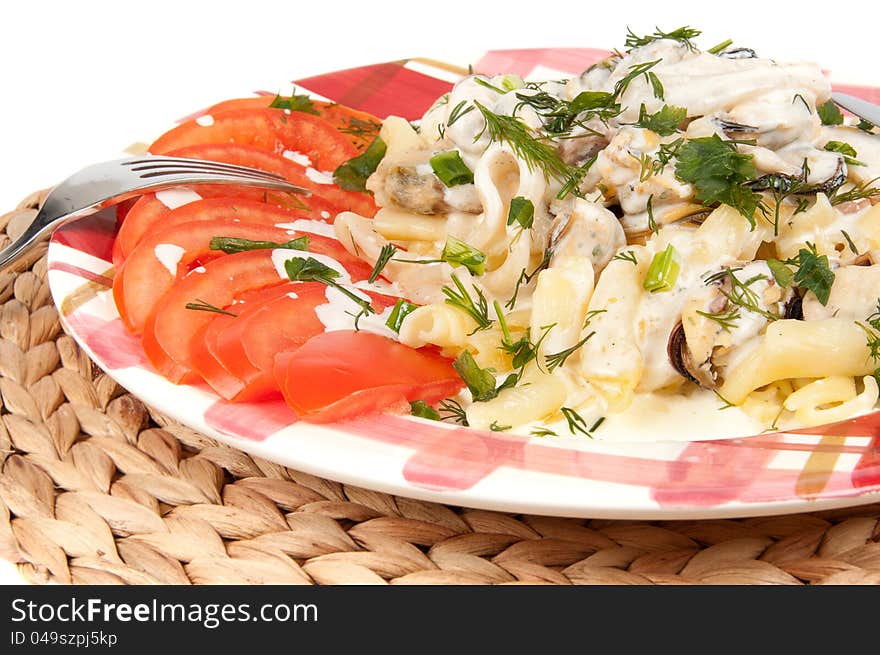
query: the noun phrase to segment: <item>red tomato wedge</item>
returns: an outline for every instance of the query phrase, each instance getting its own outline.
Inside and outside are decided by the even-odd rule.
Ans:
[[[187,303],[202,302],[220,308],[227,307],[244,292],[278,284],[282,279],[273,262],[271,250],[257,250],[223,256],[204,265],[204,272],[192,272],[180,279],[166,292],[155,306],[145,324],[142,343],[146,356],[160,374],[175,383],[187,382],[195,379],[192,363],[193,339],[217,314],[213,312],[186,309]]]
[[[313,99],[310,104],[320,117],[328,122],[341,132],[360,150],[368,146],[378,134],[382,121],[377,117],[369,113],[338,104]],[[243,109],[268,108],[275,98],[272,94],[252,97],[230,99],[216,104],[199,113],[198,116],[211,115],[224,111]]]
[[[219,315],[206,328],[198,340],[205,346],[194,357],[195,368],[215,391],[226,399],[239,401],[263,398],[279,391],[272,372],[272,361],[277,352],[298,347],[310,337],[320,333],[325,329],[315,312],[315,307],[326,302],[326,285],[314,282],[284,284],[265,291],[242,305],[238,304],[231,306],[237,317]],[[245,351],[244,342],[255,339],[271,349],[270,364],[267,370],[254,366]]]
[[[333,170],[341,164],[357,155],[357,148],[331,124],[319,117],[301,112],[289,115],[281,111],[260,108],[250,109],[246,108],[217,112],[210,123],[203,125],[194,119],[181,124],[165,133],[150,146],[149,152],[153,154],[167,154],[184,147],[203,144],[232,144],[250,146],[279,155],[286,151],[295,151],[307,155],[315,168],[322,170]]]
[[[181,148],[170,153],[174,156],[211,160],[260,169],[280,175],[292,183],[310,190],[313,194],[308,197],[297,196],[289,199],[292,207],[300,204],[310,207],[316,197],[334,206],[339,211],[350,210],[367,217],[372,217],[378,209],[370,194],[343,190],[334,184],[317,182],[308,175],[307,167],[283,156],[245,145],[229,144],[203,144]]]
[[[315,298],[313,290],[292,290],[300,297],[294,300],[282,297],[269,303],[249,319],[247,327],[240,336],[238,344],[250,363],[257,369],[270,374],[274,371],[274,362],[276,354],[283,350],[289,350],[293,345],[302,344],[305,340],[301,338],[305,331],[299,328],[292,329],[307,319],[304,315],[304,306],[308,306]],[[373,309],[378,313],[395,304],[398,298],[367,291]],[[320,291],[320,297],[312,307],[327,303],[326,286]],[[229,344],[231,335],[223,334],[220,340]],[[321,329],[313,333],[323,332],[324,328],[322,323]]]
[[[363,414],[401,408],[405,402],[420,400],[431,403],[457,393],[464,385],[449,360],[432,351],[414,349],[384,337],[363,331],[334,331],[317,335],[293,352],[277,354],[275,361],[275,374],[286,403],[305,420],[316,422],[329,422],[353,418]]]
[[[306,209],[283,205],[268,198],[264,201],[250,193],[232,196],[209,197],[220,189],[214,187],[201,187],[195,193],[208,196],[169,210],[154,194],[141,197],[129,213],[114,242],[114,265],[119,267],[139,243],[152,232],[165,229],[183,223],[235,218],[243,222],[270,225],[289,223],[298,219],[309,219],[325,222],[333,220],[338,210],[332,205],[316,197],[307,198],[310,206]],[[235,193],[235,189],[228,189],[228,193]]]
[[[212,237],[232,237],[283,243],[302,235],[272,226],[240,222],[230,219],[184,223],[154,233],[145,239],[133,251],[114,277],[113,292],[118,311],[127,329],[134,334],[141,334],[147,320],[156,304],[179,276],[188,270],[189,265],[196,260],[203,262],[225,255],[222,251],[211,251],[209,246]]]

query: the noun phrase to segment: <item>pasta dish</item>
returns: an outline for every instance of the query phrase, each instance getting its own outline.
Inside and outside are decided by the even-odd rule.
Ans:
[[[114,242],[114,297],[125,328],[138,335],[151,366],[174,383],[203,381],[229,402],[281,396],[302,420],[343,421],[370,412],[395,412],[477,428],[547,437],[607,438],[717,437],[824,424],[872,411],[877,404],[880,361],[880,131],[873,124],[844,115],[832,101],[830,84],[815,63],[780,63],[728,42],[701,51],[694,43],[700,32],[688,27],[642,36],[629,32],[624,47],[570,80],[524,80],[515,75],[468,74],[413,123],[394,115],[384,119],[300,95],[228,100],[163,134],[149,152],[224,161],[270,170],[312,191],[310,197],[291,200],[251,189],[186,189],[142,196],[129,210]]]
[[[372,265],[383,262],[382,274],[410,301],[396,337],[409,347],[438,346],[452,358],[468,389],[428,414],[445,414],[471,426],[543,434],[588,434],[599,437],[618,416],[646,410],[658,416],[675,408],[699,412],[738,408],[711,418],[760,429],[831,422],[870,410],[878,400],[877,368],[880,343],[880,206],[880,139],[873,125],[843,116],[830,99],[830,85],[816,64],[781,64],[727,44],[702,52],[693,44],[696,30],[628,37],[626,48],[570,80],[525,82],[514,75],[470,75],[436,101],[416,127],[397,117],[385,119],[380,135],[384,152],[364,184],[381,207],[371,220],[352,212],[339,214],[333,228],[348,251]]]

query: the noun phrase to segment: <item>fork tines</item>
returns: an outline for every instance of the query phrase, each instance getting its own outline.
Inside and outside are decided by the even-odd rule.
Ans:
[[[141,159],[129,160],[122,163],[134,172],[141,173],[140,177],[149,178],[190,173],[215,173],[245,176],[253,178],[258,177],[266,179],[284,181],[284,177],[280,175],[266,171],[219,162],[195,159],[164,157],[151,157]]]

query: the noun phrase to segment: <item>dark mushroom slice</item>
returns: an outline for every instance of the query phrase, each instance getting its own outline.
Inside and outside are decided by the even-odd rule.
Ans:
[[[753,126],[729,121],[719,117],[711,119],[724,133],[730,139],[740,139],[757,137],[760,132],[760,128]]]
[[[820,192],[830,196],[836,189],[846,182],[847,176],[844,159],[839,157],[838,164],[832,174],[824,181],[813,184],[807,184],[806,179],[807,168],[799,175],[792,175],[781,173],[772,173],[764,175],[746,183],[747,186],[756,191],[768,191],[786,194],[813,196]]]
[[[414,166],[395,165],[387,170],[385,181],[385,192],[394,204],[420,214],[430,215],[441,214],[457,209],[474,213],[481,211],[480,204],[475,192],[473,200],[461,207],[455,207],[449,204],[445,197],[446,186],[432,173],[422,173]]]
[[[670,333],[667,345],[667,353],[672,367],[684,378],[706,389],[714,389],[718,386],[716,376],[710,360],[700,365],[696,365],[692,358],[687,342],[686,335],[683,325],[680,320]]]
[[[753,49],[742,47],[738,48],[726,49],[719,53],[718,56],[730,59],[750,59],[757,58],[757,54]]]
[[[803,299],[799,294],[795,293],[787,303],[786,302],[783,318],[787,319],[804,320],[803,307]]]
[[[605,136],[587,133],[580,136],[565,138],[560,140],[558,149],[560,157],[566,164],[573,166],[581,166],[600,151],[608,145],[609,141]]]

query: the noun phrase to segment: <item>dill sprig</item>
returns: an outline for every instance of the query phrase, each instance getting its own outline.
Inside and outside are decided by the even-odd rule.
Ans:
[[[475,286],[476,300],[472,297],[455,273],[451,273],[451,278],[456,289],[445,286],[441,289],[446,298],[446,303],[461,309],[474,319],[477,324],[475,332],[489,328],[493,323],[488,314],[488,301],[480,289]]]
[[[438,407],[440,411],[440,420],[443,421],[451,420],[456,423],[460,424],[464,426],[468,426],[466,412],[459,402],[451,398],[447,398],[439,402]]]
[[[355,293],[336,282],[339,272],[311,257],[306,258],[296,257],[288,259],[284,263],[285,271],[291,281],[316,281],[336,289],[361,307],[361,312],[355,317],[357,321],[362,315],[375,313],[369,301],[356,295]]]
[[[758,314],[772,321],[778,320],[778,316],[761,307],[759,294],[750,286],[761,280],[768,280],[767,276],[760,274],[754,275],[746,280],[742,280],[737,277],[735,272],[743,269],[727,267],[721,271],[706,278],[706,285],[723,282],[726,277],[730,283],[730,291],[720,287],[721,292],[732,304]]]
[[[583,346],[595,333],[595,331],[593,331],[572,346],[556,353],[545,355],[545,364],[547,367],[548,371],[552,373],[557,367],[564,365],[567,358]]]
[[[871,185],[879,181],[880,177],[876,177],[868,181],[856,185],[852,188],[844,192],[840,192],[839,188],[832,193],[828,199],[832,206],[848,202],[854,202],[863,199],[871,199],[880,196],[880,187],[872,187]]]
[[[634,251],[632,250],[626,250],[628,251],[618,253],[612,257],[612,260],[617,260],[626,261],[634,265],[638,265],[638,261]]]
[[[392,259],[398,248],[392,244],[385,244],[382,248],[372,271],[368,279],[369,284],[374,283],[390,260]]]
[[[226,315],[233,317],[237,317],[238,315],[211,304],[201,299],[196,298],[196,302],[186,303],[185,308],[189,310],[206,311]]]
[[[701,30],[695,29],[688,26],[684,26],[670,32],[665,32],[655,27],[656,31],[652,34],[641,36],[636,35],[629,27],[628,29],[624,46],[629,50],[663,39],[675,40],[684,45],[691,51],[695,51],[696,47],[691,41],[702,34]]]
[[[540,169],[548,181],[552,178],[564,183],[571,174],[571,167],[562,160],[557,150],[534,135],[533,130],[517,117],[498,114],[493,112],[477,101],[473,101],[483,116],[486,124],[484,130],[479,133],[475,140],[479,139],[486,131],[492,141],[507,142],[519,158],[525,161],[530,170]]]

